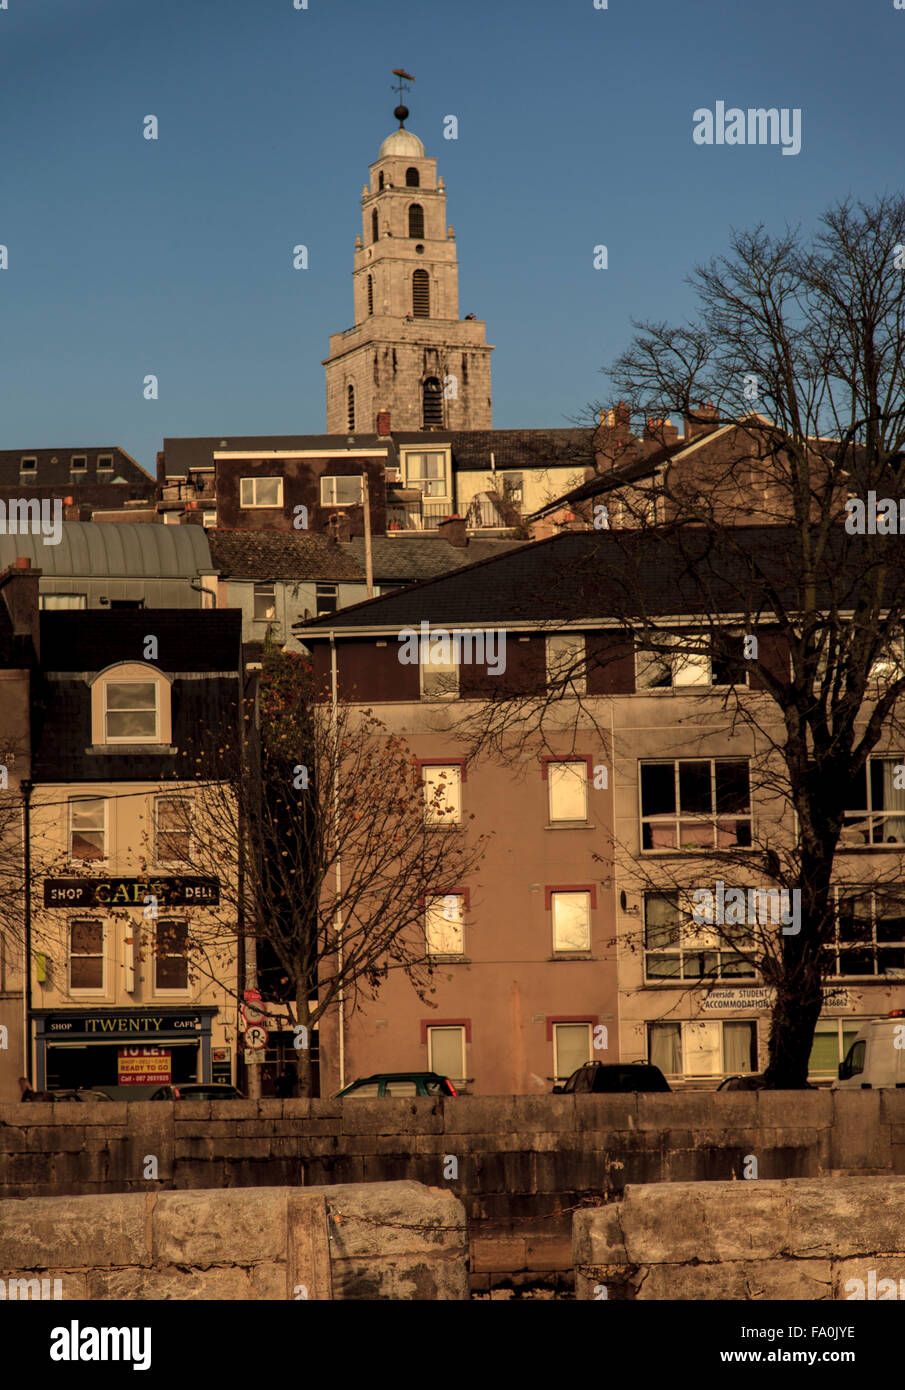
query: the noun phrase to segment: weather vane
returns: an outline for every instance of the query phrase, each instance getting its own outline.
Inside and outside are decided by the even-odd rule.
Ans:
[[[398,84],[393,85],[393,90],[396,90],[399,98],[399,103],[394,111],[394,116],[399,120],[400,128],[404,128],[404,121],[409,115],[409,110],[403,103],[403,94],[408,88],[406,84],[415,82],[415,77],[401,68],[392,70],[394,76],[398,77]]]

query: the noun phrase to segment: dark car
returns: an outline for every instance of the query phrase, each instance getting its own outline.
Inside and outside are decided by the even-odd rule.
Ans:
[[[562,1084],[553,1086],[553,1094],[589,1094],[647,1092],[669,1092],[671,1089],[659,1067],[644,1063],[607,1064],[596,1062],[590,1062],[581,1066]]]
[[[716,1089],[720,1091],[754,1091],[764,1088],[764,1078],[762,1074],[748,1074],[726,1077]]]
[[[181,1083],[177,1085],[166,1085],[159,1088],[148,1098],[151,1100],[220,1100],[245,1099],[243,1093],[233,1085],[226,1083]]]
[[[38,1094],[46,1095],[52,1102],[86,1102],[109,1101],[110,1097],[103,1091],[90,1088],[81,1088],[75,1089],[62,1088]]]
[[[338,1093],[332,1098],[357,1098],[435,1096],[456,1096],[456,1091],[449,1079],[433,1072],[413,1072],[402,1073],[382,1073],[358,1079]]]

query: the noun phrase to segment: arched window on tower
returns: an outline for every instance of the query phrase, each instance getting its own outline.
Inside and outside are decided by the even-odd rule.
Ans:
[[[384,172],[381,171],[379,174],[379,183],[378,185],[379,191],[383,191],[385,184],[385,179]]]
[[[378,213],[375,208],[372,213],[372,241],[375,242],[378,240],[379,230]]]
[[[429,276],[427,271],[420,269],[414,272],[412,277],[413,295],[413,317],[430,317],[430,289]]]
[[[349,433],[354,433],[355,429],[355,392],[354,385],[349,384],[347,388],[347,427]]]
[[[405,181],[407,187],[420,187],[420,176],[417,167],[410,167],[406,170]]]
[[[369,274],[367,278],[367,292],[368,314],[373,315],[373,277]]]
[[[439,379],[435,377],[428,377],[422,384],[422,429],[443,428],[443,401],[441,385]]]
[[[423,207],[418,204],[413,204],[409,207],[408,220],[408,234],[410,239],[420,239],[424,237],[424,218]]]

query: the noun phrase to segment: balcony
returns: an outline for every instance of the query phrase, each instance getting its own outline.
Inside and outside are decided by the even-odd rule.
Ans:
[[[395,488],[389,487],[387,491],[387,532],[435,531],[441,522],[455,513],[455,506],[450,502],[426,498],[414,488]],[[463,514],[469,531],[488,530],[513,530],[521,524],[520,508],[517,504],[494,493],[484,493],[474,496]]]

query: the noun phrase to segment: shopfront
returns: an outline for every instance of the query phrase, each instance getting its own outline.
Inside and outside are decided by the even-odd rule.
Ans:
[[[194,1081],[207,1082],[222,1077],[222,1053],[229,1049],[219,1049],[218,1078],[213,1075],[212,1025],[219,1010],[215,1007],[177,1007],[155,1006],[151,1008],[34,1010],[31,1015],[35,1050],[35,1090],[47,1089],[176,1084]]]

